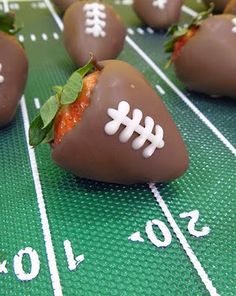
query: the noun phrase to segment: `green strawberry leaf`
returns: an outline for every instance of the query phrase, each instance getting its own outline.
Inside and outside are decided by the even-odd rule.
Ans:
[[[61,104],[63,104],[64,105],[73,103],[76,99],[81,91],[83,86],[83,82],[82,77],[76,70],[71,76],[68,81],[66,85],[63,88],[61,95]]]
[[[43,125],[44,125],[41,117],[39,113],[33,120],[30,125],[29,132],[29,142],[30,146],[34,147],[38,145],[42,142],[45,137],[47,133],[47,131],[45,130],[43,130]]]
[[[15,14],[11,12],[6,13],[2,12],[0,12],[0,31],[2,31],[6,33],[11,35],[15,35],[17,33],[22,29],[15,26]]]
[[[52,125],[51,123],[50,128],[47,134],[41,143],[49,143],[53,141],[54,137],[54,132],[53,123]]]
[[[57,96],[51,96],[44,104],[41,108],[40,111],[40,115],[44,125],[43,124],[43,129],[47,127],[53,120],[57,113],[60,107],[59,101]]]
[[[197,28],[202,24],[203,20],[204,20],[211,15],[213,10],[214,6],[215,5],[211,4],[209,9],[198,14],[191,22],[187,27],[182,27],[178,25],[174,25],[170,27],[167,33],[167,36],[171,36],[171,39],[167,41],[164,45],[164,49],[166,53],[171,53],[173,52],[175,47],[175,43],[181,38],[185,36],[193,27]],[[168,65],[172,63],[171,62],[169,63],[168,61]]]
[[[53,88],[55,95],[51,96],[44,104],[41,108],[39,113],[33,120],[30,125],[29,132],[29,144],[34,147],[42,143],[48,143],[54,140],[54,120],[58,112],[63,105],[72,103],[79,97],[83,87],[83,77],[94,68],[100,70],[103,68],[97,64],[93,57],[91,57],[90,61],[83,67],[75,71],[68,80],[65,86],[56,86]]]
[[[61,95],[61,104],[65,105],[66,104],[70,104],[74,102],[79,95],[82,90],[83,84],[83,78],[89,71],[93,69],[94,65],[93,62],[93,58],[91,58],[89,62],[83,67],[77,70],[73,73],[64,87],[63,87]]]

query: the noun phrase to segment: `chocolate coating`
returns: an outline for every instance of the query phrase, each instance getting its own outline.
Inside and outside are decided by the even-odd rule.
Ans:
[[[225,96],[236,98],[236,34],[233,30],[234,25],[232,21],[234,17],[231,15],[218,15],[207,18],[200,27],[198,32],[187,43],[181,50],[180,54],[174,62],[175,69],[177,77],[191,90],[203,93],[210,95]]]
[[[161,6],[159,7],[154,5],[156,1],[154,0],[134,0],[133,7],[138,16],[142,19],[144,23],[153,28],[158,29],[165,29],[176,23],[178,23],[180,17],[182,2],[182,0],[167,0],[167,2],[163,7]]]
[[[0,80],[4,80],[0,84],[0,127],[7,125],[11,121],[15,114],[18,102],[22,95],[25,85],[27,79],[28,67],[28,62],[27,58],[23,49],[17,41],[15,37],[10,36],[3,32],[0,32],[0,59],[1,69],[0,76],[4,77]]]
[[[57,164],[79,176],[100,181],[125,184],[140,183],[152,181],[160,182],[174,179],[182,175],[188,167],[188,155],[183,141],[169,113],[160,98],[148,83],[141,73],[125,62],[112,60],[103,62],[104,67],[101,73],[92,95],[90,105],[84,112],[81,122],[76,125],[69,133],[64,136],[61,143],[55,146],[52,151],[52,157]],[[130,140],[126,143],[121,143],[118,136],[124,127],[120,126],[119,132],[112,136],[107,135],[104,130],[105,126],[111,119],[107,114],[108,108],[117,108],[120,101],[124,100],[129,103],[131,108],[128,116],[132,117],[132,113],[135,108],[140,109],[144,114],[141,124],[144,125],[144,116],[151,116],[156,124],[160,125],[164,131],[164,147],[156,150],[150,158],[144,158],[142,153],[144,148],[151,143],[146,142],[144,147],[138,150],[134,150],[131,145],[133,140],[139,135],[135,132]]]
[[[58,9],[60,13],[64,13],[70,5],[79,0],[53,0],[53,1],[55,5]]]
[[[96,3],[96,1],[81,1],[73,4],[69,7],[64,16],[64,43],[67,50],[71,57],[78,66],[82,66],[88,61],[90,51],[96,56],[97,60],[111,59],[116,58],[122,49],[124,44],[126,33],[125,27],[121,19],[110,5],[104,4],[105,8],[103,12],[107,15],[102,21],[106,24],[102,31],[103,36],[94,37],[93,34],[86,33],[88,19],[84,10],[86,3]]]
[[[207,5],[211,5],[209,4],[212,3],[214,4],[214,10],[215,12],[219,12],[219,13],[224,11],[224,9],[229,1],[230,0],[204,0],[204,1]]]
[[[231,0],[227,5],[224,11],[225,14],[231,14],[236,15],[236,0]]]

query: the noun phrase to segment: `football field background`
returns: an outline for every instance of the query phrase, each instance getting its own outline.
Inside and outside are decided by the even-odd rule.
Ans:
[[[14,121],[7,128],[0,130],[0,296],[63,295],[107,296],[196,295],[236,295],[236,251],[236,219],[235,215],[236,203],[236,102],[227,98],[213,98],[188,92],[176,78],[172,68],[163,70],[168,56],[163,53],[163,44],[167,38],[164,31],[155,31],[142,25],[133,12],[129,1],[109,1],[122,16],[127,26],[127,34],[125,46],[119,58],[132,64],[142,72],[161,96],[182,134],[188,148],[190,159],[190,168],[182,178],[166,184],[150,184],[127,186],[107,184],[80,179],[57,167],[50,158],[50,148],[46,145],[33,150],[28,145],[27,135],[29,122],[33,119],[38,109],[52,93],[52,85],[64,84],[75,67],[63,47],[60,18],[49,1],[39,1],[1,2],[0,9],[9,8],[17,13],[17,23],[25,25],[17,37],[25,46],[30,65],[28,82]],[[186,1],[182,9],[181,23],[184,24],[205,7],[199,1]],[[190,216],[199,213],[195,227],[188,229]],[[156,247],[157,242],[166,242],[167,247]],[[150,238],[150,226],[154,238]]]

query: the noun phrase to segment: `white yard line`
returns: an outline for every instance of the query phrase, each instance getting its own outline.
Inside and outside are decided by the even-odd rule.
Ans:
[[[199,14],[197,12],[185,5],[183,5],[181,9],[182,9],[182,11],[189,15],[193,17],[195,17]]]
[[[28,131],[29,129],[29,120],[28,113],[25,101],[25,97],[23,96],[20,103],[23,119],[25,134],[26,139],[27,143],[29,157],[34,183],[35,188],[37,197],[37,201],[39,210],[44,239],[49,268],[53,290],[54,290],[54,296],[63,296],[59,275],[58,269],[57,267],[55,254],[53,246],[51,234],[45,205],[38,169],[35,155],[34,151],[29,145]]]
[[[213,285],[207,274],[187,241],[184,235],[175,221],[172,215],[157,189],[154,183],[149,183],[149,187],[153,194],[156,200],[163,212],[167,219],[175,234],[194,267],[211,296],[219,296],[216,289]]]

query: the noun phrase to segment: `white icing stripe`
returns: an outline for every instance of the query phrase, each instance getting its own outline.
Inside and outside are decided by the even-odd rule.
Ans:
[[[4,82],[5,79],[3,75],[1,75],[2,69],[2,65],[0,62],[0,84]]]
[[[232,153],[235,157],[236,155],[236,149],[221,132],[217,129],[201,111],[191,102],[185,94],[178,89],[175,85],[164,73],[149,57],[130,37],[131,36],[126,36],[126,41],[147,63],[162,80],[166,82],[166,83],[179,97],[199,118],[215,135]]]
[[[173,217],[166,204],[162,198],[156,187],[154,183],[149,183],[149,187],[163,212],[167,219],[169,223],[181,244],[184,250],[188,256],[193,265],[196,270],[202,281],[205,285],[207,289],[211,296],[219,296],[216,289],[213,285],[212,281],[209,278],[198,259],[191,248],[185,237],[178,226]]]
[[[162,10],[165,9],[166,5],[168,1],[169,0],[154,0],[153,2],[153,6],[156,7],[157,7]]]
[[[233,18],[232,21],[233,25],[232,32],[235,33],[236,33],[236,18]]]
[[[164,147],[163,134],[163,130],[161,126],[154,124],[154,120],[149,116],[145,117],[145,127],[141,126],[140,123],[143,117],[142,111],[138,109],[134,109],[132,119],[127,116],[130,110],[130,105],[125,101],[121,101],[118,106],[118,109],[108,108],[107,114],[113,119],[105,125],[105,130],[106,134],[111,136],[116,134],[122,124],[125,126],[119,137],[120,142],[125,143],[130,139],[135,132],[140,135],[132,142],[132,148],[135,150],[141,149],[148,140],[151,144],[144,149],[143,154],[143,158],[150,158],[158,147],[160,149]],[[153,134],[152,132],[154,127],[155,133]]]
[[[98,3],[94,2],[96,3],[86,3],[83,8],[83,9],[86,13],[85,32],[87,34],[92,35],[95,37],[105,37],[107,33],[103,30],[106,26],[105,18],[106,20],[105,6],[102,4]]]
[[[188,230],[190,234],[196,237],[200,237],[208,235],[210,232],[210,228],[206,226],[201,229],[203,230],[199,231],[194,228],[199,219],[199,211],[197,210],[193,210],[195,211],[187,212],[183,213],[179,215],[181,219],[182,218],[190,218],[190,220],[188,224]]]
[[[59,276],[54,249],[53,247],[51,234],[48,220],[46,210],[42,189],[38,169],[34,150],[28,145],[27,145],[30,163],[35,187],[38,205],[42,227],[44,238],[48,262],[51,278],[52,285],[54,292],[54,296],[62,296],[62,289]],[[29,127],[29,119],[24,96],[23,96],[20,103],[24,126],[26,142],[29,143],[28,133]]]

